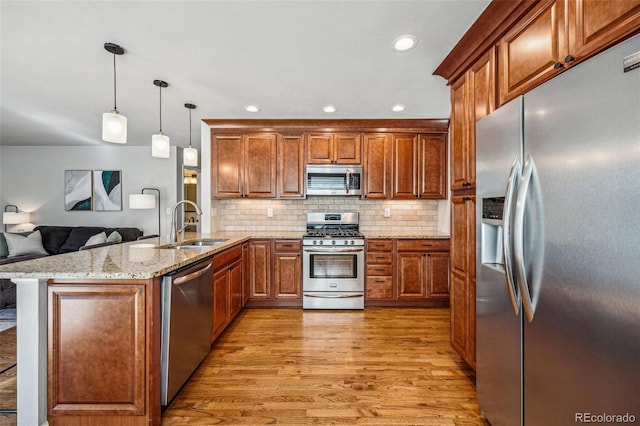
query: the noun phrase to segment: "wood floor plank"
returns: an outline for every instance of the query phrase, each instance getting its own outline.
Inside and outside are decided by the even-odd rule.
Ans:
[[[449,342],[449,311],[445,309],[412,309],[368,308],[363,311],[310,311],[279,309],[245,309],[217,342],[207,358],[164,413],[162,425],[199,425],[224,423],[247,424],[397,424],[452,426],[469,425],[488,425],[476,402],[473,373],[451,348]]]

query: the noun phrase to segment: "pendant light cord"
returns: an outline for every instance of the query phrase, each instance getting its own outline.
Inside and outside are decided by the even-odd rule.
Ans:
[[[117,102],[116,79],[116,56],[114,52],[113,56],[113,60],[114,76],[114,111],[117,111]]]
[[[160,103],[159,114],[160,130],[160,134],[162,131],[162,84],[159,85],[160,95]]]
[[[189,127],[190,131],[189,148],[193,147],[192,146],[192,124],[191,115],[192,109],[189,109]]]

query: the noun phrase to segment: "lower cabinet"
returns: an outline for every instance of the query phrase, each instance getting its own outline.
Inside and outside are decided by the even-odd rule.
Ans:
[[[212,344],[233,320],[244,306],[243,271],[243,247],[238,245],[215,255],[213,259],[214,267],[213,284],[213,303],[211,340]]]
[[[48,379],[47,393],[49,424],[104,424],[105,419],[117,416],[134,424],[149,424],[160,421],[159,389],[154,386],[153,372],[159,363],[160,279],[146,280],[122,280],[52,281],[48,286]]]
[[[374,239],[367,240],[366,293],[368,305],[425,306],[447,305],[449,298],[449,239]]]
[[[250,289],[249,306],[264,307],[278,306],[297,307],[302,307],[302,244],[300,239],[279,239],[277,240],[254,240],[249,243],[249,265],[246,277],[248,281],[247,285]]]

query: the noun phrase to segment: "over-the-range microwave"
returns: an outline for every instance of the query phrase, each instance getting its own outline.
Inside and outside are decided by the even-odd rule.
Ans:
[[[340,196],[360,196],[362,193],[362,184],[363,178],[361,165],[336,165],[306,165],[306,171],[305,188],[307,196],[311,195]]]

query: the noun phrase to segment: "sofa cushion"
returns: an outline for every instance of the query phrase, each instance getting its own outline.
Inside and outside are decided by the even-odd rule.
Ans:
[[[104,229],[108,237],[112,232],[117,231],[121,235],[123,243],[124,242],[136,241],[138,237],[142,236],[142,232],[140,229],[132,227],[124,227],[120,228],[108,228]]]
[[[73,227],[65,226],[38,226],[33,230],[39,230],[42,234],[43,245],[49,254],[60,254],[60,249],[67,239]]]
[[[7,233],[4,235],[8,247],[9,257],[12,257],[29,254],[48,254],[42,244],[42,235],[38,230],[26,236],[15,234]]]
[[[9,252],[5,237],[4,238],[4,233],[0,233],[0,259],[4,259],[8,257],[9,256]],[[20,232],[16,233],[13,234],[15,234],[25,236],[29,235],[32,232]]]
[[[107,239],[106,233],[104,231],[97,234],[93,235],[85,242],[84,246],[91,246],[104,243]]]
[[[118,231],[114,231],[110,233],[106,239],[106,243],[107,242],[121,243],[123,239],[122,238],[122,237]]]
[[[88,227],[81,226],[77,227],[73,227],[66,240],[59,250],[59,253],[65,253],[69,252],[78,251],[80,247],[85,245],[89,238],[104,231],[104,227]]]

